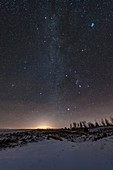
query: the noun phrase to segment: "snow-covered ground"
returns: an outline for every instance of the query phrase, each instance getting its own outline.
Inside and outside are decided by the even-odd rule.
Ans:
[[[81,142],[82,143],[76,142],[71,142],[64,139],[63,141],[54,140],[54,139],[39,141],[35,143],[31,143],[21,147],[9,148],[0,151],[0,170],[113,170],[113,136],[111,136],[97,141],[93,141]]]

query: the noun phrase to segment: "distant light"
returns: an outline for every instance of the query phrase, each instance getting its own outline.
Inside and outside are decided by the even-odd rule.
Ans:
[[[70,108],[67,108],[68,111],[70,111]]]
[[[39,129],[52,129],[52,127],[44,125],[43,127],[43,125],[36,128]]]

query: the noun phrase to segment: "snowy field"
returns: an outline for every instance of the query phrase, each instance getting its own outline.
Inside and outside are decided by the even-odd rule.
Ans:
[[[63,141],[54,140],[54,139],[47,140],[47,139],[40,141],[32,143],[28,143],[28,144],[21,147],[9,148],[0,151],[0,170],[113,170],[113,136],[109,136],[109,137],[104,138],[97,141],[75,142],[68,141],[64,138]]]

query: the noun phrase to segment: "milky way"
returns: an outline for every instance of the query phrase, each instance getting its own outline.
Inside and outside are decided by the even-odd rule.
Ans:
[[[113,0],[97,0],[93,1],[87,0],[32,0],[1,0],[0,3],[0,128],[32,128],[44,125],[45,126],[59,127],[68,126],[70,122],[84,120],[88,121],[102,118],[112,116],[113,105],[112,101],[113,97],[113,35]]]

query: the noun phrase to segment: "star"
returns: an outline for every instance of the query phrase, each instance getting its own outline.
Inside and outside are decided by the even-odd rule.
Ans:
[[[80,50],[83,52],[87,50],[85,49]]]
[[[16,86],[14,85],[16,84],[11,84],[12,87]]]
[[[24,70],[26,70],[27,69],[25,65]]]
[[[92,28],[96,25],[95,24],[93,21],[91,24],[91,28]]]
[[[79,88],[81,88],[82,87],[79,83]]]
[[[70,108],[67,108],[67,111],[70,111]]]
[[[75,83],[77,86],[79,82],[78,78]]]
[[[75,69],[74,73],[76,74],[77,72]]]

